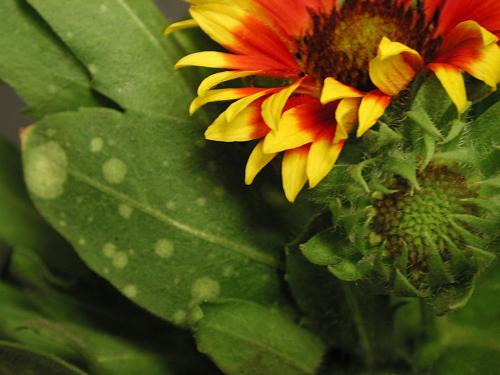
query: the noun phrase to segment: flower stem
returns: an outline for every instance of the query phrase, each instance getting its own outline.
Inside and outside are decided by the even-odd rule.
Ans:
[[[372,368],[375,362],[375,358],[374,351],[372,344],[369,337],[368,329],[365,322],[359,303],[359,301],[350,283],[346,282],[342,282],[342,286],[346,301],[352,313],[352,316],[359,340],[360,348],[364,358],[365,364],[368,368]]]

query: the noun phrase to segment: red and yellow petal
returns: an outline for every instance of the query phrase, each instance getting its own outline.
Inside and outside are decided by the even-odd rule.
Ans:
[[[437,58],[435,63],[452,65],[470,74],[495,89],[500,79],[500,49],[497,44],[498,38],[493,34],[474,21],[466,21],[459,24],[445,36]]]
[[[182,58],[176,63],[175,68],[178,69],[190,66],[224,69],[230,69],[246,71],[256,70],[270,72],[269,76],[284,77],[288,77],[300,74],[300,68],[292,69],[285,66],[280,62],[270,57],[259,55],[237,55],[229,53],[213,51],[205,51],[191,54]]]
[[[308,154],[311,146],[308,144],[298,148],[286,151],[282,163],[282,178],[283,188],[287,199],[292,203],[295,201],[299,193],[307,182],[307,164]]]
[[[377,57],[370,62],[369,69],[369,73],[372,83],[381,91],[387,95],[392,96],[396,96],[409,85],[419,71],[425,66],[422,58],[418,52],[408,47],[401,43],[393,42],[384,36],[379,46]]]
[[[444,35],[462,22],[467,21],[474,21],[500,38],[500,2],[497,0],[445,0],[440,2],[441,9],[439,19],[438,27],[436,33],[439,35]],[[435,3],[435,0],[430,1]]]
[[[386,95],[380,91],[376,90],[371,92],[364,96],[361,102],[358,115],[359,117],[359,123],[357,132],[357,136],[360,137],[363,135],[376,124],[387,108],[391,102],[391,97]]]
[[[257,57],[261,56],[271,58],[282,65],[283,68],[296,68],[297,64],[288,47],[275,31],[270,28],[263,23],[255,16],[243,9],[237,6],[217,3],[208,3],[201,5],[195,5],[190,8],[190,12],[193,18],[199,25],[207,35],[227,49],[235,53]]]
[[[355,126],[358,121],[358,115],[359,109],[361,102],[361,98],[347,98],[340,101],[336,110],[335,115],[337,124],[337,128],[335,134],[333,142],[335,144],[348,139],[349,135],[353,130]]]
[[[245,185],[251,185],[258,174],[263,168],[273,160],[277,153],[264,153],[264,142],[262,139],[257,145],[252,152],[248,160],[245,171]]]
[[[433,71],[456,106],[459,113],[463,113],[467,107],[467,96],[464,78],[461,70],[452,65],[441,63],[442,64],[435,63],[433,64],[429,64],[429,68]]]
[[[228,101],[235,100],[250,96],[257,93],[265,91],[265,89],[257,88],[232,88],[228,89],[221,89],[211,90],[207,92],[202,96],[195,98],[192,102],[189,109],[190,114],[194,114],[195,112],[206,104],[221,101]]]
[[[235,118],[244,110],[259,99],[267,95],[269,95],[276,91],[275,89],[267,89],[259,91],[254,94],[245,97],[233,103],[226,109],[225,113],[227,122],[231,122]]]
[[[310,148],[307,163],[307,167],[306,171],[310,187],[313,188],[317,186],[329,173],[333,168],[342,150],[345,140],[334,144],[334,140],[336,131],[335,127],[330,127],[325,129],[317,135]]]
[[[266,99],[263,103],[262,108],[262,115],[267,124],[271,129],[276,130],[281,119],[283,111],[288,101],[293,94],[298,88],[303,80],[301,79],[292,85],[286,88],[282,89],[275,94]]]
[[[306,103],[298,105],[286,111],[283,115],[277,129],[270,132],[266,137],[264,145],[264,152],[269,153],[278,152],[296,148],[312,142],[318,133],[326,127],[334,125],[334,107],[330,106],[323,106],[316,100],[312,98],[308,98]]]
[[[198,96],[202,96],[206,94],[210,90],[222,83],[237,79],[258,75],[262,72],[260,71],[224,71],[209,76],[202,81],[198,88]]]
[[[354,88],[344,84],[337,80],[331,77],[325,79],[322,91],[320,100],[322,104],[327,104],[341,99],[348,98],[359,98],[363,96],[363,93],[358,90]]]
[[[267,135],[270,130],[263,120],[260,113],[261,103],[256,102],[241,111],[232,121],[228,121],[225,113],[222,113],[208,128],[205,133],[205,138],[209,140],[225,142],[243,142],[261,138]]]
[[[199,27],[198,23],[194,20],[192,19],[188,19],[190,20],[186,20],[173,23],[166,28],[163,35],[168,36],[177,31],[187,29]]]

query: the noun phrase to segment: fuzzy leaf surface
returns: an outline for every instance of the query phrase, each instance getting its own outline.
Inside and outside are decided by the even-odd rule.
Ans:
[[[30,200],[23,181],[21,156],[18,150],[8,142],[0,137],[0,241],[12,248],[19,246],[31,248],[42,254],[46,262],[51,264],[52,268],[63,273],[70,271],[71,275],[76,275],[83,266],[75,254],[70,251],[67,245],[60,237],[42,218],[35,210]]]
[[[255,218],[259,211],[249,203],[254,199],[243,192],[239,178],[227,177],[227,160],[237,165],[238,155],[223,154],[210,147],[200,149],[196,144],[200,137],[197,127],[190,122],[179,118],[175,121],[133,113],[123,114],[113,110],[89,109],[74,113],[66,113],[45,118],[35,127],[24,145],[24,165],[26,181],[38,207],[56,229],[72,242],[80,255],[90,267],[110,281],[126,295],[149,310],[181,325],[192,307],[201,302],[222,297],[237,297],[270,304],[278,299],[277,254],[281,239]],[[94,153],[96,143],[103,147]]]
[[[69,364],[57,358],[47,354],[29,349],[25,347],[7,342],[0,341],[0,373],[3,375],[29,375],[33,374],[56,375],[84,375],[86,374]]]
[[[29,0],[30,4],[37,10],[91,73],[93,87],[125,109],[158,114],[166,117],[177,115],[187,116],[187,104],[192,94],[186,82],[180,78],[180,74],[173,74],[173,65],[183,52],[174,39],[165,39],[162,32],[167,23],[152,0],[137,1],[133,0],[63,0]]]
[[[498,290],[500,283],[499,262],[486,274],[481,276],[476,286],[476,290],[466,307],[446,318],[438,319],[438,329],[442,332],[438,341],[429,343],[421,352],[419,359],[430,368],[428,372],[434,375],[448,375],[460,373],[462,375],[495,374],[500,366],[500,324],[498,318],[500,311],[500,302],[498,298]]]
[[[266,308],[254,303],[239,301],[229,301],[222,304],[211,304],[202,306],[204,316],[197,328],[196,335],[199,350],[209,355],[225,373],[230,375],[251,374],[269,375],[280,374],[294,375],[315,374],[320,364],[325,348],[323,343],[318,338],[296,324],[282,312]]]
[[[3,0],[0,4],[0,46],[0,79],[12,86],[17,92],[29,105],[28,111],[30,115],[38,118],[46,114],[88,106],[99,106],[98,101],[91,90],[87,71],[46,24],[26,2],[21,0]],[[72,37],[75,33],[69,30],[66,37]]]
[[[485,175],[489,176],[498,175],[500,172],[500,138],[498,130],[500,115],[500,102],[497,102],[477,118],[473,123],[471,129],[471,135],[474,148],[480,160],[480,164]]]

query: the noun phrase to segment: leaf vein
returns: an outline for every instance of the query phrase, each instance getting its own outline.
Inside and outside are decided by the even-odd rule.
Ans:
[[[246,246],[241,244],[203,231],[181,222],[151,207],[145,205],[110,187],[103,184],[80,172],[73,169],[67,172],[77,179],[99,191],[121,201],[161,222],[207,242],[212,243],[233,251],[248,258],[267,266],[274,268],[278,268],[278,263],[276,259],[256,248],[250,246]]]

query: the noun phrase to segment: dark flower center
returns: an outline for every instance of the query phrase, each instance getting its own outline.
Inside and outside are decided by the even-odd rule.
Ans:
[[[433,38],[435,22],[427,22],[421,9],[407,8],[396,4],[391,0],[378,1],[368,0],[346,0],[340,10],[336,10],[329,14],[313,15],[314,25],[310,33],[300,42],[301,48],[299,59],[306,73],[321,81],[328,77],[333,77],[344,83],[366,91],[373,88],[369,78],[369,63],[377,54],[377,50],[383,37],[402,43],[420,52],[426,62],[434,52],[439,41]]]

